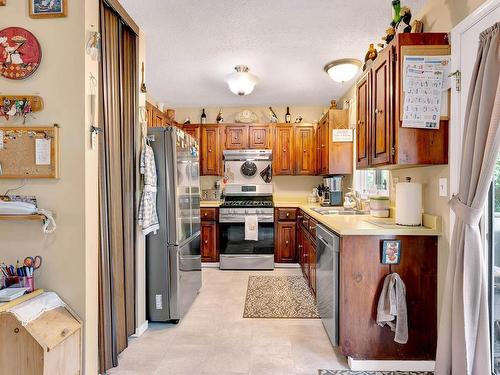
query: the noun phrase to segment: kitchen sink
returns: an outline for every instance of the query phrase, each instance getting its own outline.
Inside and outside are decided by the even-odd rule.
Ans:
[[[312,208],[312,210],[322,215],[365,215],[370,213],[368,212],[362,211],[340,207],[314,207],[316,208]]]

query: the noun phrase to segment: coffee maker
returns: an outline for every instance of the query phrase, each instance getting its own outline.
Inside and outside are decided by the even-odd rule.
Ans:
[[[343,206],[343,180],[344,176],[330,176],[323,178],[323,183],[327,189],[325,193],[325,204],[332,206]]]

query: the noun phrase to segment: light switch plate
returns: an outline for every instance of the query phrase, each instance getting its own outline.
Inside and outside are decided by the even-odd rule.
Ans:
[[[447,178],[439,178],[439,196],[442,197],[447,197],[448,195]]]

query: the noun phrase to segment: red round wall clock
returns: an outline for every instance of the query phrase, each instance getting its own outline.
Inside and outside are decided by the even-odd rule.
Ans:
[[[17,80],[24,79],[32,75],[40,65],[41,57],[42,56],[40,44],[34,35],[27,30],[19,27],[8,27],[0,31],[0,75],[6,78]]]

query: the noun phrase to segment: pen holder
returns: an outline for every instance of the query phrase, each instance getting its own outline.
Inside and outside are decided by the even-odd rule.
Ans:
[[[33,292],[35,289],[34,279],[33,276],[20,276],[19,278],[18,276],[20,288],[21,287],[28,288],[28,293]]]
[[[1,287],[4,288],[14,285],[19,283],[19,277],[17,276],[10,276],[8,277],[4,277],[2,278]]]

